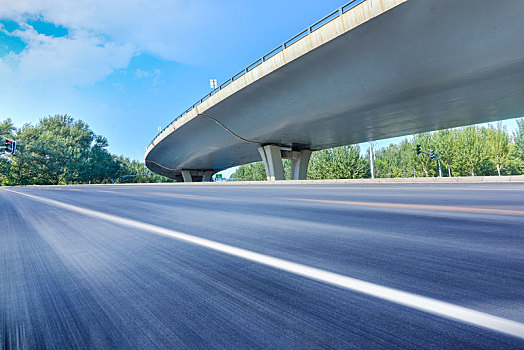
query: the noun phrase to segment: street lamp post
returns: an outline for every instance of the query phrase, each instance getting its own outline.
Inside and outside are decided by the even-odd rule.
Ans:
[[[374,157],[373,152],[372,143],[370,140],[369,144],[369,148],[370,162],[370,166],[371,178],[373,179],[375,178],[374,169]]]

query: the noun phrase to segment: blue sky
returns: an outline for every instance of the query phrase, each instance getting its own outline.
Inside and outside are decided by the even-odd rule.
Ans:
[[[67,114],[87,122],[94,131],[108,138],[111,152],[142,161],[145,147],[157,133],[157,127],[166,125],[177,115],[209,91],[209,78],[216,78],[219,84],[261,56],[325,15],[347,2],[331,0],[313,1],[285,0],[248,1],[160,0],[153,1],[133,0],[97,1],[85,0],[0,0],[0,120],[11,118],[18,127],[29,122],[34,123],[44,116],[59,114]],[[397,140],[393,139],[376,142],[379,147]],[[514,120],[507,123],[510,130],[516,126]]]

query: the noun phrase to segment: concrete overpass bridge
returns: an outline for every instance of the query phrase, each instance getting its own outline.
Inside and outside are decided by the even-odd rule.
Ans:
[[[151,170],[168,177],[190,181],[207,180],[214,173],[233,166],[263,160],[269,180],[283,179],[282,158],[292,159],[292,179],[305,179],[311,151],[343,145],[515,117],[524,116],[524,2],[520,0],[493,1],[483,0],[355,0],[338,9],[250,65],[193,105],[162,130],[146,149],[145,164]]]

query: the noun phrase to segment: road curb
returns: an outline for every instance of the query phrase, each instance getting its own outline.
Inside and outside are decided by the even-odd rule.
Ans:
[[[55,186],[59,187],[74,186],[145,186],[152,185],[177,186],[222,185],[226,186],[231,185],[288,185],[311,184],[371,184],[404,183],[509,183],[524,182],[524,175],[516,175],[514,176],[487,176],[453,177],[445,177],[441,178],[435,177],[403,178],[387,178],[365,179],[336,179],[314,180],[293,180],[271,181],[227,181],[219,182],[165,183],[136,183],[114,184],[88,184],[66,185],[29,185],[24,187],[30,187]]]
[[[215,184],[231,185],[234,184],[265,184],[269,185],[288,184],[356,184],[363,183],[367,184],[380,183],[495,183],[518,182],[524,182],[524,175],[520,175],[516,176],[494,176],[448,177],[439,178],[437,177],[401,178],[389,178],[367,179],[337,179],[315,180],[300,180],[266,181],[244,181],[216,182]]]

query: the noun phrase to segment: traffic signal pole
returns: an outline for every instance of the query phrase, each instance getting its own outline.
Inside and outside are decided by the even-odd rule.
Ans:
[[[439,169],[439,177],[443,177],[441,163],[440,159],[438,154],[435,154],[433,149],[431,149],[429,153],[421,150],[421,145],[419,145],[417,144],[415,149],[417,153],[417,155],[422,154],[420,153],[425,154],[429,156],[431,160],[437,160]]]

